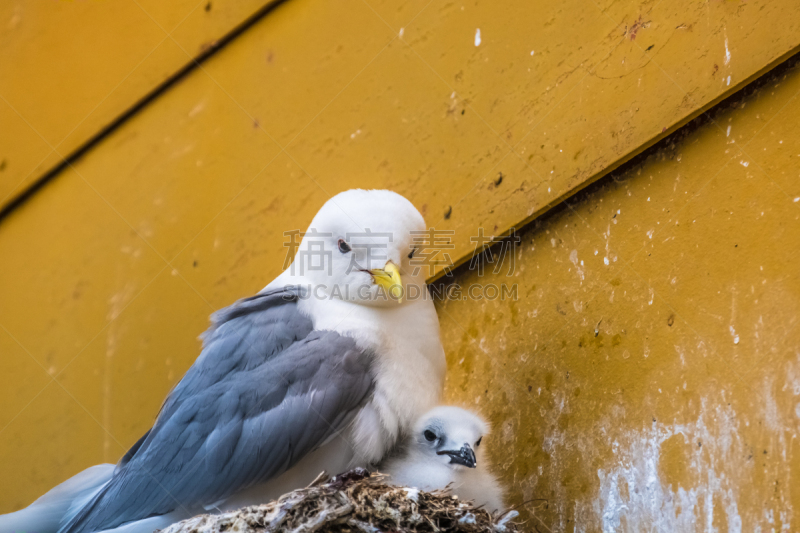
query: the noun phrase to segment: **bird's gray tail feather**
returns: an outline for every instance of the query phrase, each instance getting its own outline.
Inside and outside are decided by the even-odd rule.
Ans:
[[[114,470],[114,464],[102,464],[88,468],[52,489],[26,508],[16,512],[0,516],[0,533],[55,533],[62,522],[66,522],[72,516],[103,486],[110,480]]]

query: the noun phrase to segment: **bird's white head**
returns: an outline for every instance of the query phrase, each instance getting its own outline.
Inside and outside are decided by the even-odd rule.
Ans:
[[[312,293],[308,297],[336,299],[377,306],[397,306],[409,300],[425,296],[427,266],[419,264],[418,248],[425,237],[425,222],[418,210],[403,196],[388,190],[367,190],[355,189],[340,193],[328,200],[313,219],[298,248],[294,261],[289,270],[292,278],[308,280]]]
[[[483,462],[483,449],[481,445],[483,436],[488,433],[488,425],[483,419],[473,412],[455,406],[438,406],[424,414],[415,425],[413,435],[410,441],[411,451],[448,465],[453,469],[474,468]]]

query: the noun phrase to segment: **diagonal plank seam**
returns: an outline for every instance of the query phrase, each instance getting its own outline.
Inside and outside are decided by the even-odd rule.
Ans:
[[[118,129],[134,116],[220,51],[247,30],[288,0],[271,0],[223,36],[209,44],[201,53],[191,59],[179,69],[147,93],[63,158],[53,167],[2,206],[0,206],[0,223],[32,197],[47,184],[58,176],[65,170],[94,148],[103,140]]]
[[[518,231],[540,218],[559,206],[566,205],[568,200],[599,180],[610,175],[621,167],[637,160],[639,156],[647,154],[660,143],[667,141],[698,118],[735,99],[773,71],[785,67],[796,55],[800,55],[800,44],[778,57],[731,88],[687,115],[648,140],[642,143],[596,173],[579,182],[562,194],[512,226],[504,229],[493,236],[487,245],[492,246],[501,242],[510,236],[513,231]],[[445,267],[437,267],[437,272],[428,279],[428,283],[433,283],[441,279],[447,271],[459,268],[471,259],[472,251],[453,258],[452,264]],[[493,172],[497,164],[487,174]]]

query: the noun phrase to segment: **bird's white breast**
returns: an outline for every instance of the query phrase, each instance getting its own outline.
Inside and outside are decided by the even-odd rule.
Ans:
[[[431,299],[422,299],[391,307],[373,307],[332,299],[310,299],[299,302],[299,310],[311,317],[315,329],[331,330],[353,337],[361,348],[375,352],[376,380],[374,393],[370,402],[356,418],[351,429],[356,464],[364,465],[380,460],[401,434],[408,430],[419,416],[438,403],[443,384],[446,365],[444,353],[440,340],[438,319]]]

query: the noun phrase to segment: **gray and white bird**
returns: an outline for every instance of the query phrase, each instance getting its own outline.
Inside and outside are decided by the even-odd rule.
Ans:
[[[504,511],[503,491],[498,481],[487,467],[482,439],[488,432],[488,426],[484,420],[473,412],[454,406],[438,406],[422,415],[414,425],[413,431],[399,444],[398,449],[381,464],[378,470],[388,475],[389,484],[406,486],[428,491],[447,488],[462,500],[472,501],[477,506],[482,506],[489,511]]]
[[[301,241],[292,266],[254,296],[242,300],[214,314],[199,357],[167,397],[153,425],[113,468],[108,465],[93,467],[54,489],[27,509],[0,517],[0,533],[22,529],[39,533],[90,533],[114,529],[115,533],[148,533],[200,512],[221,511],[266,501],[310,483],[321,471],[333,473],[378,462],[419,417],[438,402],[443,383],[445,363],[437,316],[427,292],[423,270],[410,265],[419,236],[425,232],[424,219],[408,200],[390,191],[351,190],[334,196],[320,209]]]

